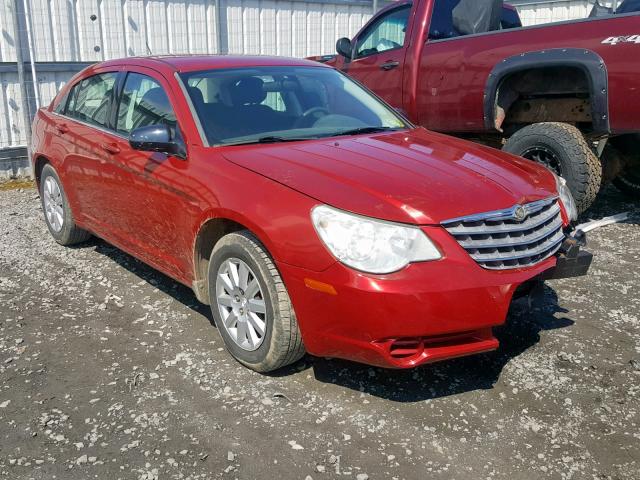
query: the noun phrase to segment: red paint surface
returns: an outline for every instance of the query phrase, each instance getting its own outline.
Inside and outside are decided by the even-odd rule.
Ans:
[[[481,132],[485,131],[483,97],[489,74],[502,60],[528,52],[553,49],[572,48],[590,50],[602,58],[607,69],[609,84],[609,112],[611,133],[621,133],[639,131],[637,113],[640,108],[640,91],[637,80],[640,75],[640,66],[636,59],[640,56],[640,44],[629,42],[615,45],[603,44],[603,40],[613,36],[627,36],[640,34],[640,18],[637,14],[504,30],[443,40],[427,41],[433,0],[414,0],[403,49],[392,50],[349,62],[339,56],[327,63],[348,73],[395,107],[402,108],[414,122],[433,130],[444,132]],[[392,3],[373,17],[361,31],[390,9],[411,2],[402,1]],[[400,67],[387,71],[380,70],[379,66],[392,58],[402,63]],[[352,41],[357,42],[358,34]]]
[[[502,208],[555,195],[554,179],[543,167],[485,147],[418,129],[410,131],[279,144],[215,147],[204,147],[174,73],[180,71],[252,65],[312,65],[318,68],[328,68],[313,62],[259,57],[170,57],[162,59],[132,59],[108,62],[82,71],[69,85],[98,71],[125,70],[145,72],[159,81],[168,93],[189,152],[187,160],[132,149],[125,138],[53,113],[57,100],[39,112],[34,123],[33,159],[46,158],[58,172],[78,224],[190,287],[195,279],[194,248],[199,231],[207,219],[224,218],[243,224],[263,242],[276,262],[291,297],[308,351],[312,354],[346,358],[384,366],[405,367],[492,349],[498,346],[489,329],[504,322],[514,288],[556,264],[553,257],[531,268],[499,272],[483,270],[438,223],[448,218]],[[439,261],[413,264],[396,273],[382,276],[359,273],[337,262],[318,238],[310,219],[310,209],[321,202],[359,214],[421,226],[445,256]],[[390,355],[392,345],[406,345],[406,338],[417,338],[420,348],[416,356],[399,358]],[[308,288],[305,278],[333,286],[336,295]]]

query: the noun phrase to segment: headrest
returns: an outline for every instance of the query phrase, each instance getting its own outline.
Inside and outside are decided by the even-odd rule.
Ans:
[[[500,29],[500,22],[502,14],[503,0],[460,0],[459,4],[452,10],[453,24],[454,28],[464,35],[484,33]]]
[[[198,88],[193,86],[188,86],[190,87],[187,87],[192,102],[195,106],[199,106],[204,104],[204,99],[202,91]]]
[[[260,78],[254,77],[246,77],[235,82],[232,86],[230,92],[232,102],[234,106],[252,104],[259,104],[265,99],[267,94],[263,87],[264,82]]]
[[[154,113],[165,114],[172,111],[172,108],[166,94],[163,89],[158,86],[147,91],[140,100],[140,105]]]

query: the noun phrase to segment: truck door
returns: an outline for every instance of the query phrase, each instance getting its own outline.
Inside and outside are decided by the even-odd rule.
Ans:
[[[411,5],[405,3],[380,15],[360,33],[354,42],[354,47],[351,61],[346,61],[343,66],[343,71],[373,91],[394,107],[403,108],[402,89],[402,79],[405,54],[406,50],[405,44],[408,40],[407,31]]]

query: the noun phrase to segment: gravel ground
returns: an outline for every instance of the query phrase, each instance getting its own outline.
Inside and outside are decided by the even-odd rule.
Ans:
[[[58,246],[47,233],[34,188],[0,192],[0,479],[121,479],[272,478],[308,480],[341,477],[357,479],[420,479],[549,478],[640,479],[640,241],[640,209],[609,188],[589,215],[595,218],[629,209],[633,214],[628,223],[606,227],[591,234],[590,249],[597,255],[588,277],[548,283],[543,301],[531,308],[516,302],[506,325],[497,331],[502,347],[496,352],[406,371],[390,371],[334,360],[307,358],[276,375],[264,376],[240,367],[226,354],[207,307],[199,305],[191,291],[98,239],[72,249]]]

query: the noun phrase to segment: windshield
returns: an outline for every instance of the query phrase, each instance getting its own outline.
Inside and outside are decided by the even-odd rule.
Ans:
[[[210,145],[290,141],[351,134],[403,129],[410,127],[397,113],[347,77],[330,68],[278,66],[211,70],[185,73],[181,75],[206,137]]]

